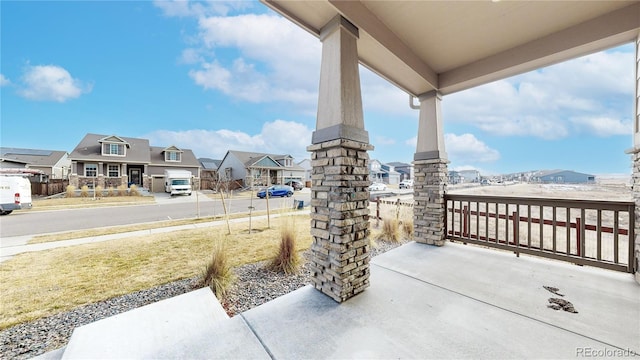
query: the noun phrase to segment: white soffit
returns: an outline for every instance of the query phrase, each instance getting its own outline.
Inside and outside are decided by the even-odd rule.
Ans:
[[[295,1],[261,0],[268,6],[317,36],[321,27],[337,14],[341,14],[360,29],[358,50],[361,63],[409,93],[416,95],[436,89],[445,94],[451,93],[622,44],[636,38],[640,27],[640,2],[636,1],[382,1],[375,0],[321,1]]]

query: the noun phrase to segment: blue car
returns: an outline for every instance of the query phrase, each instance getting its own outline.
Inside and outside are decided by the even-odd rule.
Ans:
[[[293,187],[284,185],[275,185],[268,188],[269,196],[270,197],[278,197],[276,196],[285,197],[289,197],[293,195],[294,191]],[[257,193],[258,198],[264,198],[266,197],[266,193],[265,188]]]

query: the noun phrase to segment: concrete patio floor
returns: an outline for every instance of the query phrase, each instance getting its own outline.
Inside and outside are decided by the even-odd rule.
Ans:
[[[357,359],[383,358],[558,358],[632,356],[640,353],[640,288],[631,275],[524,256],[517,258],[511,253],[452,243],[439,247],[410,243],[371,259],[371,286],[363,293],[342,304],[337,303],[309,286],[300,289],[232,318],[215,321],[211,315],[211,323],[191,322],[181,325],[169,322],[164,329],[161,320],[148,323],[149,309],[120,314],[121,320],[105,319],[77,329],[66,349],[58,354],[65,358],[270,358],[276,359],[327,358]],[[560,298],[542,287],[556,287],[579,313],[548,309],[548,298]],[[173,302],[186,318],[193,316],[194,307],[182,306],[174,297]],[[158,308],[157,317],[167,316],[167,306]],[[179,326],[189,326],[187,332]]]

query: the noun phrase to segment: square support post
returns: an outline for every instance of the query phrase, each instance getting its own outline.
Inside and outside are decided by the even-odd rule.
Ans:
[[[320,291],[338,302],[343,302],[363,291],[369,286],[369,274],[370,244],[368,239],[369,229],[369,187],[368,151],[374,149],[370,144],[346,139],[337,139],[312,145],[307,148],[312,154],[311,234],[313,238],[311,264],[313,285]]]
[[[434,159],[430,160],[414,160],[415,171],[414,186],[414,239],[416,242],[439,246],[444,245],[446,237],[445,228],[446,203],[444,197],[445,197],[448,175],[447,165],[448,161],[444,159]]]

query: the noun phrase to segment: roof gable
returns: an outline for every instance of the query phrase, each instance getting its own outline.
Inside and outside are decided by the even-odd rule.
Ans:
[[[184,151],[174,145],[172,145],[163,149],[163,152],[182,152]]]
[[[246,168],[253,167],[273,167],[282,168],[286,166],[278,162],[278,160],[293,159],[290,155],[286,154],[286,155],[269,154],[265,153],[251,152],[238,151],[234,150],[229,150],[225,156],[225,158],[230,155],[236,157],[240,162],[244,164]],[[255,164],[261,161],[266,157],[267,157],[276,164],[269,164],[269,160],[258,165]],[[290,167],[286,167],[287,169]]]
[[[88,133],[80,142],[70,154],[69,159],[76,161],[99,161],[106,158],[102,153],[102,142],[110,143],[125,144],[130,150],[126,151],[126,156],[122,157],[118,160],[114,157],[109,159],[111,161],[137,163],[150,163],[150,148],[148,139],[122,137],[111,135],[112,136]]]
[[[282,167],[282,165],[267,155],[266,155],[256,161],[254,161],[250,164],[245,164],[249,166],[246,167],[258,167],[267,168]]]
[[[114,135],[109,135],[111,136],[106,136],[98,140],[99,143],[120,143],[125,145],[130,148],[130,143],[126,141],[122,138],[118,136]]]

